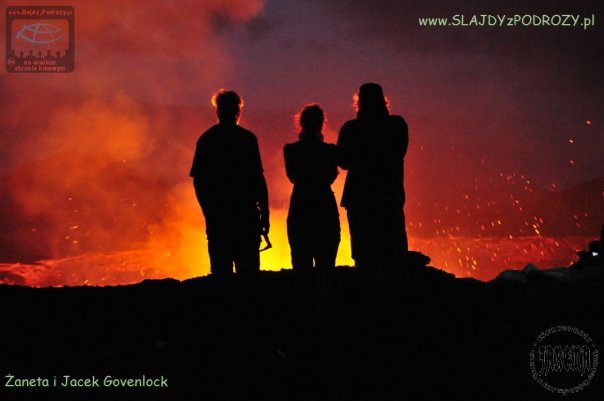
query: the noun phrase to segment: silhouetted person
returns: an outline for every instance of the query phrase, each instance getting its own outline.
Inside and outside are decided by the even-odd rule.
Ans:
[[[49,60],[51,60],[55,58],[52,54],[51,50],[47,50],[47,53],[45,57],[44,58],[44,59]]]
[[[341,129],[338,138],[339,164],[341,168],[348,170],[341,205],[347,209],[351,240],[352,256],[357,267],[364,269],[371,268],[390,268],[399,266],[404,262],[408,249],[403,208],[405,201],[405,194],[403,186],[403,161],[408,145],[408,130],[406,122],[401,116],[390,115],[387,101],[380,86],[374,83],[366,83],[361,86],[356,98],[357,118],[346,122]]]
[[[291,197],[287,222],[288,237],[291,250],[292,265],[295,270],[312,268],[313,264],[320,269],[333,269],[340,240],[340,226],[337,205],[331,186],[338,174],[336,145],[324,143],[322,132],[325,119],[324,113],[319,105],[313,104],[305,107],[299,115],[300,132],[298,142],[284,145],[284,157],[287,176],[294,185]]]
[[[259,271],[259,255],[260,237],[262,233],[269,234],[269,220],[268,195],[256,135],[238,125],[243,105],[241,97],[233,91],[220,90],[214,95],[212,102],[215,106],[219,122],[203,133],[197,142],[196,150],[190,175],[193,179],[196,194],[205,218],[211,269],[212,275],[223,276],[233,273],[233,263],[238,274],[252,274]]]
[[[30,50],[28,56],[27,55],[26,59],[32,61],[30,60],[35,60],[36,58],[37,57],[33,54],[33,50]]]

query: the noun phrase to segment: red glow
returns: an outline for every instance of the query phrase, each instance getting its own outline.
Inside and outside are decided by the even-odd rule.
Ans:
[[[239,90],[246,102],[241,124],[257,133],[270,192],[272,249],[261,254],[261,268],[277,270],[291,266],[285,223],[291,187],[284,174],[282,146],[297,137],[290,118],[305,102],[316,101],[324,105],[330,121],[324,132],[327,142],[336,142],[338,128],[355,114],[349,96],[366,77],[367,66],[351,63],[345,52],[329,54],[329,63],[317,56],[317,66],[309,59],[288,65],[243,54],[246,37],[233,44],[218,33],[220,24],[241,24],[261,15],[265,1],[204,1],[184,0],[175,8],[156,1],[142,13],[139,1],[108,1],[77,4],[76,73],[53,75],[0,73],[1,97],[4,107],[0,124],[4,153],[0,211],[4,225],[0,262],[0,282],[34,285],[99,285],[132,283],[147,278],[189,278],[209,273],[203,220],[188,174],[196,138],[216,119],[207,99],[219,86]],[[464,57],[451,57],[452,69],[443,73],[443,54],[410,56],[406,77],[375,71],[377,77],[391,80],[384,88],[391,101],[391,112],[404,115],[410,126],[410,149],[405,161],[406,214],[410,248],[431,256],[432,264],[460,276],[490,279],[506,268],[523,268],[529,261],[543,267],[567,265],[600,231],[603,215],[604,192],[598,170],[584,167],[594,160],[588,152],[601,148],[597,114],[581,110],[561,116],[565,123],[529,116],[535,110],[560,110],[559,95],[547,96],[537,109],[529,102],[519,104],[515,93],[508,93],[510,78],[503,75],[468,84]],[[352,265],[345,210],[341,210],[342,238],[337,264]],[[256,62],[268,70],[262,90],[255,90]],[[527,133],[552,132],[556,140],[539,142]],[[342,171],[333,188],[340,200],[345,175]],[[283,54],[303,44],[279,47]],[[553,177],[548,172],[555,167],[561,173]],[[560,149],[541,147],[552,142]],[[277,57],[278,51],[261,57]]]

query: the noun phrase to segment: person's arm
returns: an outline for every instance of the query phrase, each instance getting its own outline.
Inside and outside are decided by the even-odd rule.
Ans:
[[[294,183],[295,178],[294,175],[294,169],[293,162],[291,154],[291,148],[289,145],[285,145],[283,149],[283,151],[285,166],[286,174],[291,183]]]
[[[331,165],[330,166],[329,177],[328,175],[330,186],[334,182],[339,174],[338,167],[338,150],[336,145],[330,145],[330,155],[333,159],[333,161]]]
[[[402,174],[402,164],[407,151],[409,141],[407,124],[401,116],[394,115],[389,117],[391,118],[389,128],[390,135],[388,136],[389,140],[387,144],[385,144],[384,150],[380,161],[389,166],[400,165],[401,171]]]
[[[256,187],[257,201],[260,212],[260,221],[262,234],[268,234],[270,227],[270,216],[267,184],[263,173],[263,169],[257,139],[254,142],[254,160],[256,175]]]
[[[401,152],[403,159],[406,154],[408,147],[409,139],[408,130],[408,126],[405,120],[401,117],[400,119],[401,133]]]
[[[404,158],[407,151],[409,140],[407,124],[403,118],[399,116],[397,116],[398,123],[397,130],[399,134],[397,137],[398,140],[396,146],[396,155],[394,155],[394,160],[397,174],[395,178],[397,183],[399,183],[400,187],[397,191],[399,195],[397,200],[397,204],[402,206],[405,202],[405,193],[403,185],[402,187],[404,172]]]
[[[349,124],[345,123],[340,130],[338,137],[337,144],[337,154],[338,164],[342,169],[347,170],[349,169],[351,161],[351,152],[350,135],[351,133]]]
[[[260,214],[260,219],[262,234],[268,234],[270,229],[270,214],[268,200],[268,191],[266,181],[263,173],[259,178],[259,183],[260,197],[259,202]]]
[[[201,157],[200,153],[201,153],[200,143],[199,139],[196,144],[196,147],[192,163],[192,166],[190,170],[189,176],[194,178],[199,173]]]
[[[202,208],[203,209],[207,208],[206,196],[205,198],[206,191],[204,187],[206,183],[206,179],[203,176],[204,172],[203,163],[204,158],[203,155],[203,147],[199,140],[196,145],[196,148],[191,169],[189,174],[193,179],[193,183],[197,200]]]

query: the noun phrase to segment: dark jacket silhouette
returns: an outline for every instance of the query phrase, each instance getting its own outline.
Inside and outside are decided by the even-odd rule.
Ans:
[[[316,132],[302,132],[297,142],[285,145],[284,150],[285,165],[288,178],[294,185],[291,197],[287,222],[288,237],[291,250],[293,269],[307,269],[313,267],[313,260],[316,267],[321,269],[334,267],[338,247],[340,240],[340,228],[337,204],[331,186],[338,174],[337,161],[337,149],[335,145],[325,143],[320,132],[323,122],[323,112],[317,104],[306,107],[301,116],[301,125],[306,114],[319,113],[319,122],[313,122],[318,125]]]
[[[339,164],[341,168],[348,170],[341,205],[347,209],[351,238],[352,255],[358,267],[381,265],[385,267],[399,265],[403,262],[408,249],[403,208],[405,201],[405,194],[403,184],[403,161],[408,145],[408,130],[406,122],[401,116],[390,115],[380,86],[376,84],[364,84],[359,91],[357,118],[345,123],[341,129],[338,138]]]
[[[221,116],[221,104],[218,103],[219,122],[202,134],[197,143],[196,150],[190,174],[194,179],[195,191],[206,221],[206,229],[212,274],[221,275],[232,273],[234,262],[237,273],[251,273],[259,270],[259,254],[260,236],[262,232],[268,233],[268,194],[256,136],[251,132],[241,127],[237,123],[240,110],[236,110],[237,118],[227,112]]]

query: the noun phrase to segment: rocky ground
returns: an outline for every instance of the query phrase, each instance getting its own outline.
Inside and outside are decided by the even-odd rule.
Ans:
[[[546,271],[532,269],[503,275],[488,283],[467,279],[458,279],[437,269],[418,265],[376,281],[351,268],[339,268],[331,275],[294,276],[292,271],[264,272],[254,281],[235,278],[221,283],[207,277],[180,282],[173,280],[146,281],[136,285],[112,287],[33,288],[0,285],[0,301],[3,309],[0,336],[0,400],[55,400],[414,400],[475,399],[479,400],[604,399],[604,367],[600,366],[587,386],[576,394],[556,395],[537,384],[531,372],[529,354],[540,332],[562,324],[579,328],[589,334],[600,351],[604,348],[604,269],[596,267]],[[104,387],[104,378],[135,378],[165,378],[169,387]],[[62,387],[65,374],[73,378],[98,378],[100,387]],[[7,375],[36,380],[27,382],[30,387],[7,387]]]

